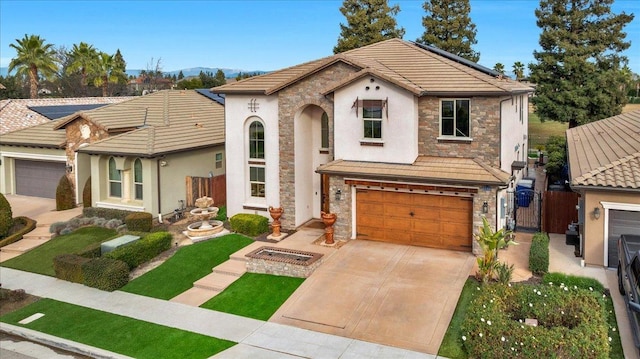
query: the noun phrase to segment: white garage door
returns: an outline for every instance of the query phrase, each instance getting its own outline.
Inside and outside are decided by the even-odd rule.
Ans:
[[[631,234],[640,235],[640,211],[609,210],[609,222],[608,245],[608,267],[616,267],[618,262],[617,249],[617,240],[619,239],[621,234]]]
[[[55,198],[57,185],[60,179],[65,173],[65,162],[52,162],[25,160],[15,159],[16,194],[28,196],[51,198]]]

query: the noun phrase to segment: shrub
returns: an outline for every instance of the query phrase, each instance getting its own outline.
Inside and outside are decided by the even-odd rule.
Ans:
[[[227,215],[226,206],[221,206],[215,219],[218,220],[223,221],[223,222],[227,220]]]
[[[549,238],[547,234],[539,232],[533,235],[529,256],[529,268],[533,273],[537,275],[541,275],[548,272],[549,264]]]
[[[128,230],[133,231],[146,232],[150,232],[152,227],[153,221],[153,217],[151,213],[145,212],[134,212],[127,215],[124,222],[127,226]]]
[[[101,256],[101,243],[94,243],[90,245],[75,253],[79,256],[86,258],[96,258]]]
[[[0,193],[0,239],[6,236],[13,225],[13,217],[12,210],[10,204],[4,195],[4,194]]]
[[[67,176],[63,175],[60,179],[56,191],[56,210],[59,211],[71,209],[75,207],[75,196],[73,186]]]
[[[91,176],[90,176],[85,183],[82,194],[83,205],[84,209],[92,206],[92,195],[91,190],[92,192],[91,183]]]
[[[135,212],[129,211],[109,208],[91,207],[84,207],[83,210],[83,217],[95,217],[104,218],[108,220],[111,219],[118,219],[124,222],[127,215]]]
[[[509,266],[507,263],[497,263],[496,268],[496,274],[498,282],[502,284],[507,284],[511,282],[512,277],[514,270],[514,266],[513,264]]]
[[[13,219],[15,224],[20,224],[23,226],[18,231],[7,236],[4,239],[0,240],[0,247],[2,247],[12,243],[16,242],[21,239],[27,233],[35,229],[37,222],[27,217],[20,216]]]
[[[115,229],[122,225],[124,223],[118,219],[111,219],[105,222],[104,227],[111,229]]]
[[[50,227],[49,232],[55,235],[59,235],[62,230],[67,227],[67,222],[55,222],[50,225]]]
[[[128,266],[128,268],[132,269],[154,258],[161,253],[171,248],[172,236],[170,232],[156,232],[147,235],[135,242],[122,247],[118,248],[111,252],[108,253],[103,257],[115,259],[125,262]]]
[[[74,231],[73,230],[71,227],[68,226],[66,227],[60,231],[61,236],[62,235],[65,235],[70,233]]]
[[[53,261],[53,265],[56,278],[77,283],[83,283],[84,281],[82,266],[91,259],[72,254],[63,254],[55,257]]]
[[[18,289],[14,290],[10,290],[8,294],[8,300],[12,302],[17,302],[22,300],[26,298],[26,293],[24,289]]]
[[[514,284],[510,286],[488,284],[481,287],[479,293],[471,302],[462,326],[462,331],[464,346],[470,358],[511,358],[515,357],[532,358],[608,358],[610,350],[604,300],[601,293],[544,284],[536,285]],[[538,319],[538,323],[536,327],[523,324],[526,318]]]
[[[268,232],[269,229],[268,224],[268,218],[258,215],[241,213],[233,216],[230,220],[231,229],[235,232],[244,234],[253,237],[260,235],[260,234]]]
[[[478,233],[473,235],[475,238],[483,252],[482,256],[478,257],[477,260],[479,270],[476,275],[484,283],[486,283],[493,279],[498,263],[497,258],[498,250],[517,243],[513,241],[506,241],[511,232],[507,231],[503,228],[500,229],[494,232],[486,218],[482,216],[483,224],[479,229]]]
[[[129,271],[126,263],[115,259],[107,258],[94,258],[85,263],[82,267],[85,285],[91,287],[107,291],[113,291],[122,287],[128,283],[129,277]]]

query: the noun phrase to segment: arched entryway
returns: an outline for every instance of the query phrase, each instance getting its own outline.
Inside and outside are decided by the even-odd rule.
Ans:
[[[328,182],[324,187],[321,175],[315,172],[318,166],[329,161],[329,121],[327,113],[320,107],[316,105],[308,105],[299,111],[294,120],[295,156],[295,226],[297,227],[314,218],[319,218],[324,198],[328,198],[325,193],[328,188]]]

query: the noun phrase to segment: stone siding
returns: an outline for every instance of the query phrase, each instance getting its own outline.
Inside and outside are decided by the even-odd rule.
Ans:
[[[343,177],[331,176],[329,182],[330,212],[338,214],[334,226],[334,240],[346,240],[351,239],[352,217],[352,198],[351,187],[346,184]],[[335,194],[338,189],[341,191],[341,200],[335,200]]]
[[[75,173],[76,169],[75,158],[75,152],[82,145],[96,142],[109,137],[108,132],[104,129],[91,122],[84,119],[84,118],[80,118],[71,122],[65,126],[66,134],[66,148],[67,164],[73,164],[73,171],[67,175],[67,176],[75,188]],[[82,135],[81,129],[83,125],[87,125],[90,130],[89,138],[85,139]]]
[[[342,63],[338,63],[287,87],[278,93],[279,138],[280,172],[280,205],[287,210],[287,215],[282,220],[282,228],[292,230],[295,226],[295,190],[295,169],[294,120],[303,108],[309,105],[317,105],[327,113],[329,121],[329,159],[333,161],[333,102],[320,93],[325,90],[331,85],[343,79],[356,71],[353,67]]]
[[[248,272],[253,273],[267,274],[291,277],[304,278],[308,278],[321,264],[323,260],[318,260],[315,262],[308,266],[297,265],[293,264],[268,260],[253,258],[248,258],[246,266]]]
[[[488,188],[480,188],[477,194],[475,195],[473,203],[473,217],[472,221],[473,228],[472,232],[474,235],[478,233],[478,229],[483,226],[483,222],[482,217],[486,217],[492,229],[496,230],[496,201],[497,187],[490,187]],[[475,238],[472,241],[472,250],[475,255],[479,255],[482,254],[481,250]],[[484,214],[482,208],[485,201],[488,203],[488,213]]]
[[[479,158],[487,164],[496,167],[500,167],[500,97],[471,97],[470,102],[470,110],[471,132],[472,141],[438,140],[440,128],[440,98],[434,97],[420,97],[419,102],[419,130],[418,143],[420,155],[450,157],[466,157]]]

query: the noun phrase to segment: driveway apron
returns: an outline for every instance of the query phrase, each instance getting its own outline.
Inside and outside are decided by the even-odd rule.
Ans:
[[[270,321],[316,331],[433,354],[437,353],[454,311],[463,286],[475,261],[475,257],[468,253],[359,240],[353,240],[340,249],[316,270],[270,319]]]

